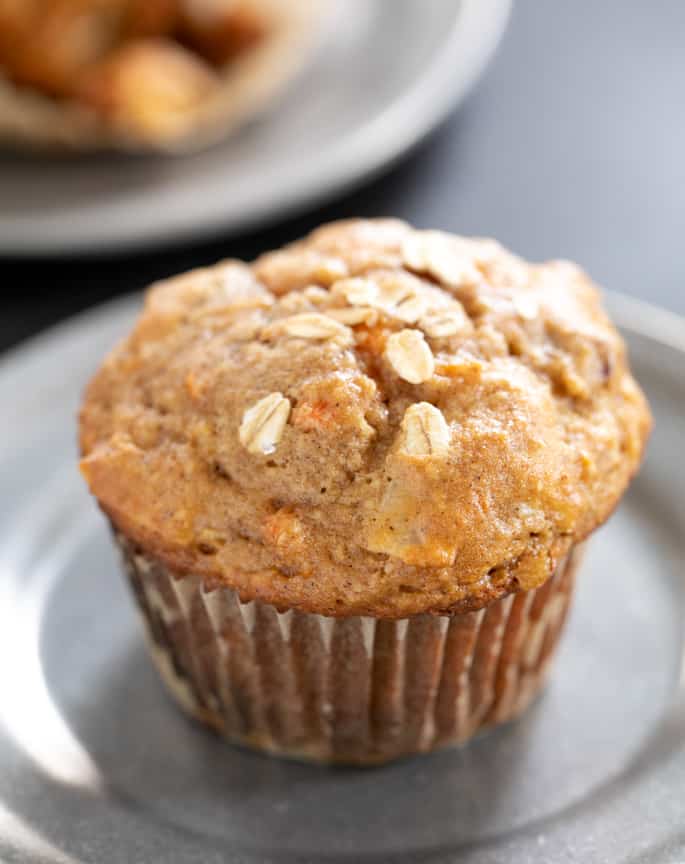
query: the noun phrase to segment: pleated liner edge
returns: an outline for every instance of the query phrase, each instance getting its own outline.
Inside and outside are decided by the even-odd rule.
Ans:
[[[145,624],[151,656],[167,686],[184,709],[231,741],[289,758],[367,765],[465,742],[482,729],[511,720],[524,711],[542,688],[565,622],[582,547],[577,545],[545,584],[536,590],[509,595],[478,611],[452,616],[421,615],[397,621],[365,617],[333,618],[294,611],[279,612],[271,605],[254,601],[242,603],[234,590],[225,587],[207,591],[199,578],[190,575],[179,578],[117,533],[125,568]]]

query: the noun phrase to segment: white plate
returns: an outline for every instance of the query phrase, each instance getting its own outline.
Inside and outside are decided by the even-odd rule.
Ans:
[[[385,167],[429,132],[467,92],[496,46],[509,14],[510,0],[338,0],[337,16],[316,60],[271,113],[222,144],[200,154],[184,157],[98,157],[58,158],[0,155],[0,254],[54,254],[132,248],[247,229],[329,197]]]
[[[646,388],[658,423],[644,469],[615,517],[593,540],[580,580],[578,596],[550,687],[525,718],[458,749],[409,760],[378,770],[332,770],[274,760],[233,748],[186,719],[168,700],[145,655],[141,627],[117,569],[107,530],[76,471],[75,419],[81,388],[109,345],[129,328],[140,298],[127,298],[84,315],[29,343],[0,362],[0,399],[5,419],[0,432],[0,860],[28,864],[167,862],[175,864],[294,864],[398,861],[479,864],[578,862],[585,864],[674,864],[685,860],[685,693],[682,670],[685,611],[685,545],[683,432],[685,427],[685,321],[633,301],[610,296],[610,311],[625,330],[636,374]]]

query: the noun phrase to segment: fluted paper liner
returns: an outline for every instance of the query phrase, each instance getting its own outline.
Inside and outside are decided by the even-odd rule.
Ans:
[[[166,568],[118,535],[129,579],[145,622],[152,657],[170,690],[185,709],[232,741],[284,756],[330,762],[374,763],[465,741],[485,727],[513,719],[527,707],[541,689],[565,621],[581,547],[576,547],[541,588],[504,597],[479,611],[450,616],[420,615],[398,621],[361,617],[335,618],[278,609],[257,601],[242,603],[234,589],[223,587],[206,590],[201,580],[193,576],[175,577]]]

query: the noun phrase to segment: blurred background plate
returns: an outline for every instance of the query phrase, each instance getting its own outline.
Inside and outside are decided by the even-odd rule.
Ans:
[[[338,0],[338,10],[316,59],[271,113],[219,146],[191,157],[145,157],[99,156],[58,158],[3,154],[0,158],[0,254],[57,254],[124,249],[246,230],[330,197],[385,168],[429,132],[462,99],[491,56],[509,15],[509,0]]]

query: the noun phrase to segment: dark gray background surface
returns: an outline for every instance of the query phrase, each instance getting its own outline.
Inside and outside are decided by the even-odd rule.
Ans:
[[[6,288],[6,304],[0,319],[0,348],[5,348],[60,318],[115,294],[139,289],[152,279],[230,255],[246,258],[296,237],[323,220],[353,215],[399,215],[420,225],[494,236],[525,256],[536,259],[561,256],[576,259],[604,286],[655,302],[685,315],[685,1],[600,0],[516,0],[510,25],[495,60],[465,105],[434,135],[390,173],[344,199],[261,232],[204,245],[181,246],[140,255],[82,259],[0,262],[0,281]]]

